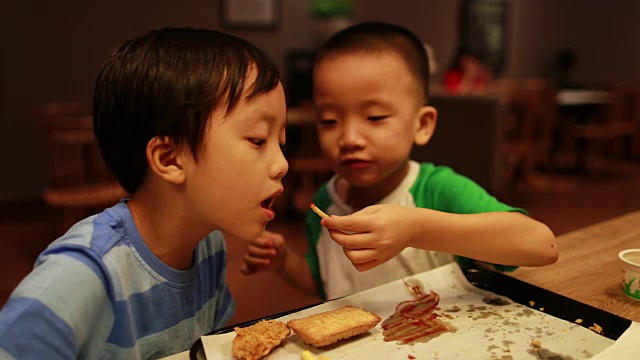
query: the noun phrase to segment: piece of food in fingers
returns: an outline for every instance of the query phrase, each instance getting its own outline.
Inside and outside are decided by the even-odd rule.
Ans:
[[[328,218],[329,216],[320,209],[312,202],[311,204],[310,202],[310,208],[317,214],[321,217],[324,218]]]
[[[243,328],[235,327],[236,336],[233,340],[232,351],[233,356],[239,360],[257,360],[262,358],[271,352],[276,347],[290,334],[290,330],[285,323],[274,320],[263,320],[253,325]]]
[[[379,316],[375,314],[359,308],[351,306],[345,306],[334,310],[312,315],[305,318],[290,320],[287,324],[304,342],[315,347],[320,347],[332,344],[340,340],[349,338],[364,333],[377,325],[382,320]]]

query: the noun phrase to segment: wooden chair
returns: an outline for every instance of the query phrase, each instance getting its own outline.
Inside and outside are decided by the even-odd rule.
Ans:
[[[44,201],[49,205],[62,210],[63,217],[60,230],[66,231],[74,223],[93,212],[98,212],[127,195],[107,169],[102,160],[93,133],[91,112],[89,105],[79,102],[65,102],[63,103],[48,103],[34,110],[34,117],[43,131],[46,143],[47,169],[47,184],[42,194]]]
[[[619,87],[611,90],[611,100],[610,104],[603,106],[601,111],[592,116],[587,123],[573,124],[571,128],[571,136],[577,143],[577,153],[576,166],[583,170],[593,170],[594,166],[601,169],[608,169],[624,158],[623,150],[625,140],[630,140],[632,148],[636,147],[640,137],[640,117],[638,113],[638,92]]]
[[[636,90],[631,93],[628,104],[628,118],[630,125],[629,124],[630,129],[628,130],[630,142],[629,151],[630,149],[630,158],[633,160],[640,160],[640,90]]]
[[[500,90],[505,101],[505,122],[504,157],[505,183],[514,187],[522,182],[526,183],[532,175],[542,169],[548,172],[554,172],[555,166],[552,151],[553,137],[557,116],[557,107],[555,99],[555,89],[549,80],[535,78],[526,78],[501,84]]]
[[[634,160],[640,160],[640,91],[636,90],[628,90],[624,96],[623,109],[621,121],[614,122],[612,126],[615,130],[614,130],[623,140],[618,142],[619,145],[617,154],[627,159]]]
[[[287,133],[288,150],[286,154],[289,162],[289,173],[286,178],[287,182],[285,186],[288,209],[296,213],[306,213],[309,208],[309,204],[320,185],[331,176],[332,170],[322,156],[315,124],[316,114],[311,104],[307,102],[288,109],[287,117],[288,121]]]

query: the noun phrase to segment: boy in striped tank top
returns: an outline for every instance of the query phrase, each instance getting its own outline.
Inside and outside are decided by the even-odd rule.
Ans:
[[[246,240],[256,238],[275,215],[271,207],[275,198],[283,192],[281,179],[289,169],[280,147],[285,141],[286,104],[277,66],[267,54],[245,40],[216,31],[190,28],[163,28],[123,43],[109,55],[97,78],[93,103],[94,132],[106,164],[130,196],[100,213],[78,222],[39,256],[33,270],[16,289],[0,313],[0,358],[41,359],[99,358],[110,359],[146,359],[164,357],[187,349],[202,335],[224,325],[235,313],[235,304],[226,285],[226,250],[223,235]]]

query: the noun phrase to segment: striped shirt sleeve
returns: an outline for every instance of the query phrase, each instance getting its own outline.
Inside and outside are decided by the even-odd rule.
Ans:
[[[0,313],[0,349],[13,357],[23,359],[64,359],[80,357],[97,357],[97,354],[85,353],[98,347],[89,346],[93,342],[105,342],[113,323],[113,314],[107,289],[100,268],[87,257],[71,252],[63,254],[53,254],[45,256],[38,265],[16,289]],[[85,344],[80,348],[77,344]]]

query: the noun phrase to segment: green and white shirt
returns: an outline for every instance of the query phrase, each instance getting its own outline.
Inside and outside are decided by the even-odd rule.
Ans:
[[[309,244],[309,251],[306,256],[319,293],[324,299],[331,299],[355,293],[452,262],[455,258],[452,254],[408,248],[390,260],[375,268],[365,272],[357,271],[344,254],[342,247],[331,239],[327,230],[320,225],[320,217],[309,211],[306,222],[306,233]],[[472,180],[455,172],[449,167],[411,161],[409,170],[405,178],[397,188],[378,204],[395,204],[411,207],[427,208],[450,213],[465,214],[505,211],[517,211],[527,214],[525,210],[512,207],[500,202]],[[329,215],[349,215],[355,211],[338,196],[335,186],[339,176],[335,175],[316,193],[313,202]],[[512,270],[516,267],[495,265],[500,270]],[[461,263],[467,262],[471,259],[455,257]]]

